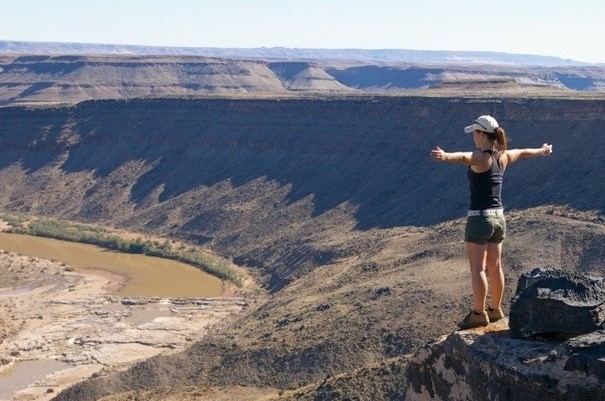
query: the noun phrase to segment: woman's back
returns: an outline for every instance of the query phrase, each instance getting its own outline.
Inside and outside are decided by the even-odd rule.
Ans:
[[[473,168],[473,166],[469,166],[467,174],[470,187],[470,210],[480,210],[500,208],[503,206],[501,196],[503,177],[503,170],[500,165],[500,152],[489,150],[483,150],[482,153],[489,154],[491,162],[487,170],[480,172],[476,172]]]

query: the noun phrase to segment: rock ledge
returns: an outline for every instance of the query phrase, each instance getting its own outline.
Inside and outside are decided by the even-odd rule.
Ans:
[[[572,401],[601,399],[605,393],[605,379],[602,375],[605,370],[601,364],[592,364],[586,361],[598,361],[594,354],[596,348],[605,346],[605,332],[591,333],[591,338],[584,341],[582,346],[568,342],[541,342],[511,338],[508,329],[508,320],[503,320],[486,328],[455,332],[423,347],[411,360],[407,372],[408,385],[405,401],[423,400],[474,401],[511,400],[538,401],[567,400]]]

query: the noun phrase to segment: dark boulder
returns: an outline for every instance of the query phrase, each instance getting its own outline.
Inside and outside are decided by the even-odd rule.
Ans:
[[[601,329],[605,320],[605,278],[576,274],[564,271],[534,269],[533,271],[520,276],[515,296],[512,301],[510,312],[510,332],[512,337],[519,338],[525,338],[537,336],[552,337],[571,337],[592,332]]]

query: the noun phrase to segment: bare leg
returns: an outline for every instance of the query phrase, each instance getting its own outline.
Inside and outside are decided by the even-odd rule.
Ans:
[[[502,296],[504,288],[505,282],[504,274],[502,268],[501,263],[502,243],[488,243],[487,248],[487,269],[489,274],[489,278],[491,290],[491,308],[497,309],[501,307]]]
[[[485,270],[487,251],[487,245],[468,242],[466,244],[471,273],[473,296],[473,304],[475,312],[482,312],[486,310],[487,280]]]

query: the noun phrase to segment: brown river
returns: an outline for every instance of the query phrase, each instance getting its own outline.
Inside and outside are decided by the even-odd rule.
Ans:
[[[15,234],[0,233],[0,249],[30,256],[59,261],[67,264],[76,269],[89,269],[109,271],[126,277],[125,283],[115,295],[123,296],[168,297],[213,297],[220,296],[222,291],[222,281],[216,277],[206,273],[195,267],[176,261],[137,254],[127,254],[104,249],[93,245],[83,244],[40,237]]]

